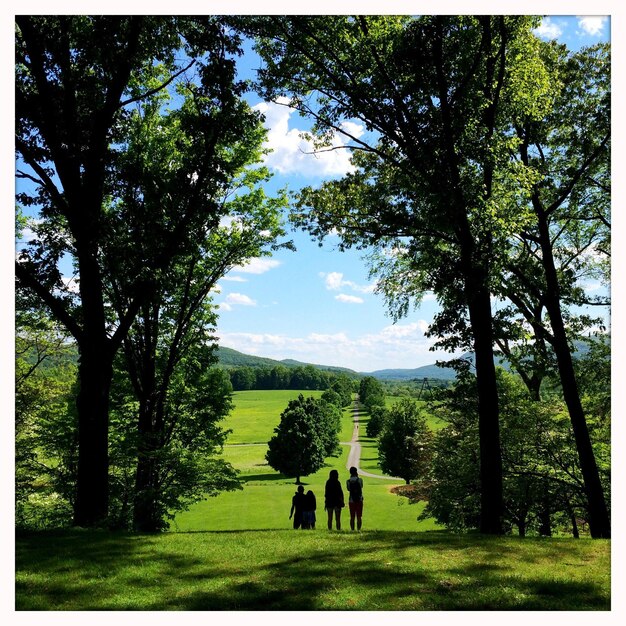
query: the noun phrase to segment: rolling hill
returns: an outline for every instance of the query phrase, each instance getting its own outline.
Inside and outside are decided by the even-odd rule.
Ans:
[[[281,366],[289,368],[302,367],[310,366],[320,370],[338,373],[344,373],[350,376],[358,376],[361,374],[351,369],[334,366],[306,363],[291,359],[280,360],[276,360],[265,357],[244,354],[233,349],[222,346],[219,347],[216,353],[218,357],[220,365],[225,368],[244,367],[268,367]]]
[[[267,367],[282,366],[290,368],[311,366],[317,369],[338,373],[344,373],[350,376],[373,376],[381,380],[398,380],[402,381],[427,378],[445,380],[453,380],[455,376],[454,370],[450,368],[441,368],[433,364],[411,369],[388,369],[371,372],[357,372],[351,369],[334,366],[313,364],[290,359],[278,360],[241,353],[231,348],[220,346],[217,351],[220,365],[225,368],[244,367]],[[472,358],[471,353],[467,353],[461,358]]]

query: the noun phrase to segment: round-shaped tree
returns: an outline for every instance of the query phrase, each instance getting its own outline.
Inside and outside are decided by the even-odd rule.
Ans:
[[[432,456],[431,445],[433,436],[417,404],[409,398],[405,398],[389,409],[379,441],[379,465],[386,474],[403,478],[408,485],[413,480],[421,477],[426,474]]]
[[[279,424],[274,430],[275,434],[268,443],[268,451],[265,458],[272,468],[288,477],[295,477],[298,485],[301,476],[305,476],[315,472],[323,466],[325,457],[326,447],[324,437],[320,427],[319,415],[320,405],[314,398],[304,398],[301,393],[297,399],[291,401],[281,415],[281,420]]]

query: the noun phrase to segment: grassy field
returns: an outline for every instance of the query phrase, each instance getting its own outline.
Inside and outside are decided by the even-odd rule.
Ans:
[[[347,610],[603,610],[610,610],[610,542],[585,539],[496,537],[450,534],[437,528],[433,520],[415,520],[423,508],[390,491],[403,482],[365,476],[363,533],[350,533],[347,508],[342,515],[342,531],[327,531],[323,505],[324,484],[330,469],[337,469],[345,481],[349,445],[342,445],[340,456],[328,459],[325,467],[302,482],[318,496],[317,529],[293,532],[288,515],[295,486],[292,480],[274,472],[264,461],[267,443],[288,401],[300,392],[236,392],[235,409],[225,425],[233,431],[224,455],[241,473],[245,488],[198,503],[177,516],[170,532],[154,535],[73,530],[19,535],[16,539],[16,609],[37,611],[138,610]],[[361,469],[379,475],[375,441],[361,436]],[[343,411],[341,441],[351,440],[354,414],[347,409]],[[368,414],[359,412],[359,432],[364,435]]]
[[[265,461],[267,443],[280,419],[280,414],[290,399],[296,398],[299,394],[319,396],[322,392],[276,391],[246,391],[234,393],[235,408],[225,426],[233,430],[223,456],[239,470],[245,483],[243,491],[229,492],[196,504],[176,517],[172,530],[181,532],[202,531],[288,529],[292,524],[288,518],[295,487],[293,478],[287,478],[275,472]],[[390,489],[404,482],[400,480],[394,481],[365,477],[364,482],[364,528],[380,530],[432,530],[438,528],[433,520],[417,521],[417,517],[424,507],[424,503],[410,504],[407,498],[395,495]],[[349,445],[341,445],[341,456],[328,458],[324,467],[315,474],[301,478],[306,490],[311,489],[316,494],[318,527],[326,527],[323,499],[324,486],[331,469],[337,469],[343,482],[349,477],[346,467]],[[364,470],[379,475],[376,441],[363,436],[359,438],[362,446],[360,467]],[[347,442],[352,438],[353,418],[352,408],[343,411],[340,441]],[[368,415],[362,411],[359,415],[359,432],[364,435]],[[348,526],[347,506],[342,515],[343,525]]]
[[[609,558],[611,542],[587,540],[479,537],[470,535],[456,536],[441,532],[366,531],[361,534],[321,530],[297,532],[284,530],[276,531],[195,532],[147,536],[90,531],[37,534],[17,537],[16,610],[148,610],[456,610],[610,610]]]

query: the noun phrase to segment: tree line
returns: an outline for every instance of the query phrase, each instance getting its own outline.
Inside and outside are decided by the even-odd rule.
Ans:
[[[281,366],[263,367],[243,367],[227,368],[227,372],[235,391],[255,390],[279,390],[283,389],[306,390],[324,390],[332,388],[339,390],[343,395],[352,393],[358,385],[358,379],[344,374],[321,370],[310,365],[290,367]]]
[[[19,16],[16,21],[16,125],[18,232],[35,234],[21,244],[16,269],[19,321],[36,328],[53,321],[55,333],[71,337],[78,347],[76,403],[66,414],[67,436],[73,440],[71,504],[74,524],[92,527],[107,522],[118,490],[138,529],[158,528],[168,505],[159,499],[200,431],[209,450],[218,452],[222,436],[217,425],[225,407],[222,381],[213,381],[216,397],[189,393],[209,373],[216,314],[210,295],[220,277],[234,266],[287,245],[281,213],[290,204],[292,223],[319,239],[338,234],[341,247],[367,250],[370,270],[394,320],[402,317],[430,290],[441,308],[429,330],[439,348],[475,353],[475,392],[478,528],[497,535],[505,531],[505,399],[494,364],[494,351],[504,353],[535,402],[544,402],[545,380],[556,373],[572,432],[592,537],[610,537],[609,507],[571,344],[599,324],[578,307],[609,304],[607,299],[588,296],[583,283],[591,278],[608,283],[610,252],[610,46],[598,45],[573,52],[555,42],[542,42],[533,32],[540,19],[532,16],[129,16]],[[332,149],[332,135],[342,132],[348,141],[354,170],[342,178],[270,199],[262,189],[270,174],[262,165],[264,132],[261,118],[242,97],[250,87],[267,101],[287,96],[290,106],[314,122],[310,133],[319,150]],[[252,82],[239,81],[235,67],[244,36],[252,39],[264,65]],[[118,445],[128,452],[128,474],[116,476]],[[27,436],[44,424],[25,415],[17,417]],[[61,275],[59,262],[72,259],[74,278]],[[27,367],[19,381],[25,390],[33,376]]]

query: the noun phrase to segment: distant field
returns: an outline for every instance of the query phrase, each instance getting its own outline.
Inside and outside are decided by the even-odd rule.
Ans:
[[[267,443],[273,434],[273,429],[280,423],[280,415],[287,406],[289,401],[297,398],[300,393],[305,396],[320,397],[323,392],[319,391],[302,391],[284,390],[258,391],[240,391],[233,394],[235,409],[225,422],[225,427],[234,430],[228,439],[228,444],[249,443]]]
[[[291,400],[301,394],[319,397],[322,392],[294,391],[244,391],[234,393],[235,408],[225,425],[233,431],[224,450],[224,457],[240,471],[245,484],[243,491],[228,492],[194,505],[188,511],[178,514],[171,530],[180,531],[278,529],[290,528],[289,512],[292,497],[295,492],[294,479],[283,477],[266,464],[267,443],[280,419],[280,414]],[[431,519],[417,523],[416,518],[425,504],[409,504],[407,499],[391,493],[390,488],[404,482],[364,477],[364,528],[382,530],[431,530],[438,527]],[[325,467],[313,475],[301,478],[306,490],[313,490],[317,498],[317,525],[324,528],[326,524],[323,499],[324,486],[331,469],[338,469],[342,483],[349,477],[346,467],[349,445],[341,445],[341,456],[328,458]],[[381,474],[377,464],[377,450],[375,440],[361,436],[362,454],[361,469],[372,473]],[[351,439],[353,430],[352,409],[344,409],[340,441],[346,442]],[[359,432],[364,436],[367,414],[362,413],[359,418]],[[349,514],[346,507],[343,516],[344,527],[348,527]]]

